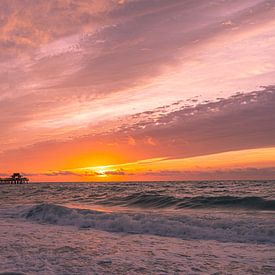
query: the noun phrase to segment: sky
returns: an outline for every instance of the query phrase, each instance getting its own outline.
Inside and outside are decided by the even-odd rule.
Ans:
[[[47,0],[0,0],[0,176],[5,177],[14,172],[21,172],[33,181],[115,181],[249,179],[275,179],[275,0]]]

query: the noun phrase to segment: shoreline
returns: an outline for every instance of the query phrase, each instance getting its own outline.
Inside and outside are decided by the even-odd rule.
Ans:
[[[165,274],[169,273],[178,274],[204,273],[213,274],[219,271],[224,272],[233,272],[240,274],[250,273],[255,274],[270,274],[275,271],[274,255],[275,249],[274,245],[266,244],[255,244],[223,243],[215,241],[189,240],[184,240],[177,238],[163,237],[141,234],[123,234],[113,233],[92,229],[81,229],[71,226],[63,226],[33,223],[28,221],[0,217],[0,260],[1,264],[0,272],[19,272],[27,274],[43,274],[47,275],[68,273],[79,274],[90,274],[94,273],[101,274],[145,274],[152,273]]]

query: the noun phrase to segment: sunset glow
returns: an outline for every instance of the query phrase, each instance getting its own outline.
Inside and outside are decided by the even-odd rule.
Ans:
[[[0,177],[9,175],[15,171],[22,173],[34,181],[122,181],[222,179],[275,179],[275,2],[270,0],[221,1],[137,0],[112,0],[90,1],[83,0],[29,1],[14,0],[10,1],[2,0],[0,4],[0,130]]]

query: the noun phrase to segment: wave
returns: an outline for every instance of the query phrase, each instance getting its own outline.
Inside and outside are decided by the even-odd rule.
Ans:
[[[170,237],[174,237],[186,239],[209,240],[215,240],[223,242],[234,242],[271,243],[275,243],[275,227],[274,220],[265,219],[258,217],[246,217],[245,219],[241,216],[228,216],[220,217],[207,215],[203,217],[195,216],[172,216],[143,213],[108,213],[90,210],[76,209],[53,204],[39,204],[23,210],[20,216],[29,220],[41,223],[52,224],[63,226],[76,226],[80,228],[90,228],[112,232],[120,232],[138,234],[149,234]]]
[[[165,207],[184,208],[238,208],[258,210],[275,210],[275,200],[269,200],[259,197],[254,196],[248,197],[224,196],[208,197],[204,196],[179,198],[171,196],[164,195],[152,192],[148,193],[135,193],[125,197],[119,197],[106,200],[99,202],[100,204],[113,205],[133,206],[142,207],[165,208]]]

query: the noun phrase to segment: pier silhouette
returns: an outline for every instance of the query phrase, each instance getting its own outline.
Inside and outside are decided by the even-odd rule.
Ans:
[[[24,177],[19,173],[13,173],[13,175],[11,177],[7,178],[0,178],[0,184],[25,184],[29,182],[29,179],[25,177]]]

